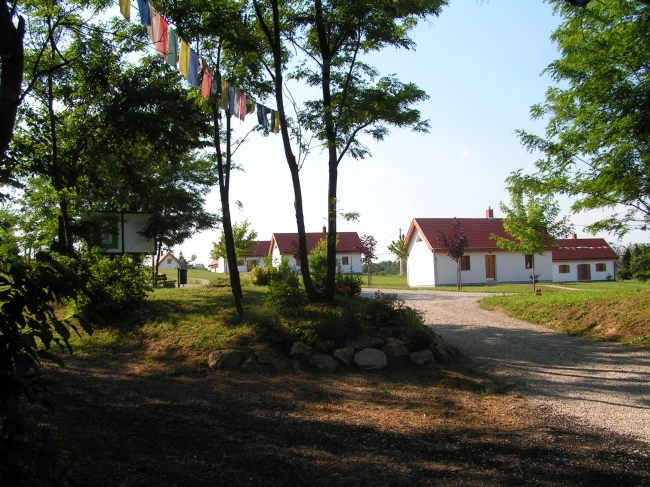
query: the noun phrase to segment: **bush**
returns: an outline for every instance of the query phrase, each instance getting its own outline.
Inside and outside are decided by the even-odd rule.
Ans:
[[[253,285],[262,286],[268,286],[272,281],[275,269],[271,266],[265,266],[263,267],[257,266],[252,269],[250,275],[250,280]]]
[[[81,314],[87,316],[94,313],[104,316],[115,316],[137,308],[144,300],[149,289],[149,273],[148,269],[137,268],[133,258],[127,254],[111,258],[101,255],[96,251],[91,251],[82,256],[87,263],[90,275],[85,291],[78,301],[77,308]]]
[[[360,275],[350,274],[343,274],[339,272],[336,277],[336,284],[338,293],[347,295],[352,297],[356,297],[360,296],[361,292],[361,287],[363,280]]]
[[[433,335],[430,329],[424,325],[424,321],[422,313],[409,307],[405,307],[401,312],[403,318],[404,324],[403,338],[405,343],[410,346],[413,350],[417,351],[426,349],[430,349],[433,342]]]
[[[307,294],[297,285],[295,285],[291,282],[275,280],[270,283],[269,291],[266,297],[266,302],[271,306],[276,309],[299,308],[303,306],[307,303]]]
[[[377,291],[374,297],[370,299],[367,305],[368,320],[377,326],[402,326],[401,313],[404,308],[404,301],[397,298],[397,296],[392,294],[387,294]]]
[[[317,336],[317,343],[314,345],[323,352],[331,352],[336,348],[344,345],[347,339],[361,335],[364,331],[363,315],[354,307],[344,307],[342,308],[329,308],[327,312],[322,314],[319,322],[314,325],[314,329]]]

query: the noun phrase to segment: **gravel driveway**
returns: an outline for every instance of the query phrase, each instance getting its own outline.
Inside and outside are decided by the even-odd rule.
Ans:
[[[426,320],[449,344],[458,348],[475,362],[507,382],[515,382],[521,391],[558,414],[572,417],[591,425],[650,442],[650,351],[616,344],[577,338],[549,330],[543,327],[508,317],[500,313],[481,310],[476,302],[486,294],[431,291],[380,290],[384,293],[396,294],[410,306],[425,311]],[[365,291],[364,295],[371,295],[375,291]]]

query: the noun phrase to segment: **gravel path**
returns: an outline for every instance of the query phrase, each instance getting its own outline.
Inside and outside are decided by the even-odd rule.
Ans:
[[[481,310],[476,302],[486,294],[427,291],[380,290],[384,293],[396,294],[409,305],[425,312],[426,323],[433,326],[448,344],[456,347],[473,360],[507,382],[515,382],[520,390],[532,399],[550,407],[557,414],[572,417],[591,425],[650,442],[650,351],[609,343],[577,338],[552,331],[543,327],[508,317],[500,313]],[[365,291],[364,295],[371,295],[375,291]]]

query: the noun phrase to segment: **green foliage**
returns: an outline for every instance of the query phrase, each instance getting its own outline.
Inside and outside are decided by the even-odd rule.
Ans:
[[[394,254],[400,264],[399,272],[401,276],[402,275],[406,260],[408,257],[408,249],[405,242],[405,235],[400,233],[398,240],[392,241],[388,247],[388,250]],[[377,265],[375,263],[375,268]]]
[[[53,410],[55,405],[40,372],[43,361],[63,365],[62,359],[51,350],[55,345],[61,351],[70,350],[71,331],[76,332],[78,322],[88,334],[93,332],[90,323],[80,315],[62,320],[55,311],[55,306],[63,301],[76,299],[83,285],[84,273],[83,266],[78,257],[65,248],[56,248],[63,253],[52,251],[38,251],[33,260],[25,260],[15,249],[0,256],[0,422],[2,429],[0,436],[0,478],[2,485],[64,485],[68,464],[65,453],[58,447],[56,439],[43,428],[33,424],[24,408],[24,400],[34,403],[38,402]]]
[[[403,334],[404,342],[408,345],[415,351],[430,349],[433,343],[433,336],[432,331],[428,327],[424,325],[424,321],[422,313],[409,307],[405,307],[401,313],[404,325],[404,329]]]
[[[405,302],[393,294],[385,294],[380,291],[376,291],[374,297],[367,301],[367,312],[370,323],[376,324],[376,326],[391,327],[399,326],[400,322],[400,318],[405,307]]]
[[[96,249],[85,253],[82,257],[87,264],[89,271],[89,278],[83,294],[77,301],[77,309],[84,316],[90,316],[98,314],[107,318],[118,317],[140,306],[150,291],[150,277],[148,269],[138,267],[132,257],[127,254],[110,257],[100,254]]]
[[[351,273],[345,274],[338,272],[336,278],[337,293],[353,297],[359,297],[361,293],[361,287],[363,283],[363,279],[359,276]]]
[[[547,122],[544,137],[518,131],[523,145],[531,152],[541,152],[544,157],[536,162],[538,172],[527,179],[528,187],[539,194],[564,194],[573,198],[572,211],[577,213],[592,210],[604,211],[607,216],[586,227],[587,232],[608,231],[621,237],[632,228],[647,229],[650,219],[650,172],[648,162],[650,131],[650,74],[647,67],[650,62],[650,9],[639,1],[592,1],[586,9],[575,9],[562,2],[555,2],[555,10],[565,18],[552,36],[562,57],[551,63],[544,71],[558,84],[546,90],[546,101],[531,108],[532,118]]]
[[[266,300],[271,307],[278,310],[292,308],[299,308],[305,305],[307,301],[307,296],[303,289],[297,285],[298,279],[296,283],[279,280],[273,280],[270,285]]]
[[[309,267],[313,285],[317,292],[321,293],[325,290],[327,271],[327,239],[322,237],[316,244],[309,254]],[[337,234],[336,244],[338,247],[339,239]]]
[[[372,272],[373,276],[392,275],[398,275],[400,271],[400,267],[398,262],[390,261],[380,261],[382,262],[372,263]],[[363,264],[361,271],[363,273],[368,273],[368,268],[367,264]]]
[[[232,229],[235,251],[237,258],[244,256],[248,249],[258,244],[257,238],[258,234],[255,230],[250,228],[250,224],[247,218],[242,223],[233,223]],[[227,259],[225,239],[222,239],[219,243],[213,242],[213,248],[210,253],[212,259],[222,258]]]
[[[619,259],[617,263],[617,278],[627,280],[633,278],[644,282],[650,280],[650,245],[646,244],[636,244],[627,248],[619,255]]]

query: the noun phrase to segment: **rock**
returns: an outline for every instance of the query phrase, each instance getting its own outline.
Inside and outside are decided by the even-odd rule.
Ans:
[[[387,357],[385,353],[374,348],[365,348],[354,355],[354,362],[360,367],[364,369],[383,369],[387,364]]]
[[[391,342],[382,348],[381,349],[388,357],[392,358],[396,358],[409,355],[409,349],[407,345],[400,341]]]
[[[433,347],[433,353],[436,361],[447,362],[453,360],[453,352],[445,345],[441,344]]]
[[[420,350],[422,351],[412,352],[409,356],[411,361],[418,365],[424,365],[434,360],[434,356],[432,350]]]
[[[223,369],[233,368],[238,366],[242,359],[242,354],[237,350],[227,349],[229,350],[218,350],[211,353],[208,358],[208,364],[210,368],[214,368]]]
[[[280,372],[286,369],[289,364],[289,359],[283,356],[280,356],[272,352],[264,351],[258,351],[255,355],[259,364],[269,365],[271,369]]]
[[[257,369],[258,364],[257,360],[255,356],[250,356],[244,363],[242,367],[244,370],[249,371],[253,371]]]
[[[324,370],[331,371],[335,370],[339,367],[339,363],[330,355],[317,353],[310,356],[309,362],[320,370]]]
[[[303,363],[307,362],[313,353],[313,349],[309,346],[301,342],[295,342],[291,348],[289,355],[291,358]]]
[[[381,339],[367,335],[363,335],[354,339],[351,339],[346,342],[346,347],[351,347],[357,350],[368,348],[377,348],[383,346],[385,342]]]
[[[434,340],[436,344],[441,345],[446,345],[446,343],[442,336],[434,332],[433,331]]]
[[[339,349],[334,352],[333,356],[345,365],[349,365],[351,363],[354,356],[354,348],[349,347]]]

